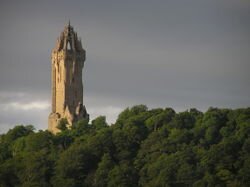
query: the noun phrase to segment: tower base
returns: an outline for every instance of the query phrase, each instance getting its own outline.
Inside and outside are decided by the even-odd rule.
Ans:
[[[61,131],[61,130],[57,128],[60,121],[60,120],[64,118],[67,119],[68,123],[67,127],[70,128],[72,127],[73,123],[74,123],[82,119],[86,119],[89,120],[89,115],[86,110],[85,106],[80,103],[76,109],[76,113],[72,115],[69,111],[67,106],[65,110],[63,115],[61,115],[58,113],[51,113],[48,118],[48,130],[54,134],[56,134]]]
[[[49,115],[48,122],[48,130],[53,133],[55,134],[59,132],[61,131],[57,128],[59,122],[61,119],[61,117],[59,113],[52,113]]]

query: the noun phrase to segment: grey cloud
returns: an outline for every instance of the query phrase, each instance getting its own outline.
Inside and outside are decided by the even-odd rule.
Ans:
[[[0,92],[0,134],[7,131],[8,129],[12,128],[16,125],[21,125],[19,124],[27,125],[31,124],[33,125],[38,129],[42,129],[46,128],[47,120],[47,116],[50,108],[48,104],[49,102],[48,100],[40,99],[42,98],[35,96],[30,95],[32,94],[21,92]]]

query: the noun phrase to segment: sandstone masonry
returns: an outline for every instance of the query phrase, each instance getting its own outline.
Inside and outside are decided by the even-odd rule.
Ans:
[[[64,29],[57,41],[56,47],[53,49],[51,58],[52,82],[52,111],[49,116],[48,123],[48,130],[54,133],[61,131],[57,127],[58,123],[62,118],[66,118],[70,127],[73,123],[81,119],[88,119],[89,116],[83,103],[83,89],[82,74],[82,70],[84,66],[85,56],[86,53],[82,46],[81,42],[73,28],[69,23]]]

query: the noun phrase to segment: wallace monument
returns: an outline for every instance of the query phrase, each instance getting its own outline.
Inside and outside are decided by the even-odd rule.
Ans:
[[[66,119],[70,127],[73,123],[81,119],[88,119],[89,116],[83,103],[83,89],[82,74],[82,70],[84,66],[85,56],[85,51],[82,46],[81,41],[78,37],[72,26],[68,22],[68,25],[64,29],[57,41],[56,47],[53,49],[51,57],[51,68],[52,90],[52,111],[49,116],[48,123],[48,130],[52,132],[52,133],[56,133],[60,131],[57,127],[61,119]]]

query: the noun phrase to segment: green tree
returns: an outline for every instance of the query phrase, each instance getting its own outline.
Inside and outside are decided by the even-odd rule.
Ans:
[[[73,187],[84,186],[84,181],[91,169],[95,168],[97,163],[95,157],[91,153],[85,146],[80,144],[80,142],[77,142],[73,144],[66,150],[61,154],[59,159],[56,164],[56,169],[55,167],[56,174],[53,180],[53,185],[56,186]]]
[[[61,132],[55,135],[47,131],[34,132],[33,126],[17,126],[4,134],[0,135],[0,186],[6,187],[33,186],[75,187],[88,186],[121,186],[170,187],[174,186],[179,187],[189,186],[200,187],[250,187],[250,136],[250,108],[232,110],[226,109],[210,108],[207,112],[203,113],[195,109],[183,112],[177,113],[171,108],[162,109],[160,108],[148,110],[145,105],[137,105],[121,112],[115,124],[108,126],[105,117],[101,116],[93,120],[91,125],[86,119],[76,122],[70,130],[62,126]]]
[[[59,124],[58,122],[57,128],[62,131],[63,131],[67,130],[68,122],[66,118],[62,118],[61,120],[60,118]]]
[[[2,137],[4,142],[6,142],[10,143],[19,138],[20,137],[26,136],[32,133],[33,133],[34,129],[34,127],[30,125],[27,126],[19,125],[15,127],[14,128],[9,130],[6,135],[5,135]]]
[[[9,159],[0,165],[0,186],[3,187],[15,187],[20,185],[20,181],[19,180],[18,175],[17,173],[20,167],[19,166],[20,163],[18,162],[14,159]]]
[[[48,153],[46,151],[42,150],[40,151],[27,153],[22,161],[23,167],[18,173],[19,173],[19,177],[22,184],[22,186],[44,186],[48,187],[51,186],[50,181],[51,176],[52,178],[53,166],[53,161],[49,159]]]
[[[135,170],[129,165],[125,163],[124,163],[120,165],[116,165],[109,173],[108,180],[108,187],[118,187],[116,186],[123,187],[134,187],[138,186],[137,183],[138,180],[137,177]]]
[[[47,150],[48,151],[53,147],[54,143],[54,135],[48,131],[39,131],[39,132],[28,135],[25,139],[25,151],[33,151],[33,152],[42,150],[43,149]]]
[[[169,108],[168,108],[164,110],[158,110],[158,112],[156,113],[153,111],[149,111],[152,113],[153,113],[151,117],[146,120],[145,123],[147,127],[149,130],[150,131],[154,130],[155,131],[159,128],[163,126],[164,124],[168,124],[172,119],[175,115],[175,111],[173,109]]]
[[[92,124],[94,127],[94,128],[98,130],[104,128],[108,127],[108,125],[106,121],[106,117],[104,116],[100,116],[96,118],[93,120],[92,119]]]
[[[110,155],[106,153],[107,154],[104,154],[101,160],[98,165],[98,167],[95,174],[95,180],[94,186],[100,187],[104,187],[107,186],[108,182],[108,179],[109,173],[115,165],[115,164],[112,159]]]

